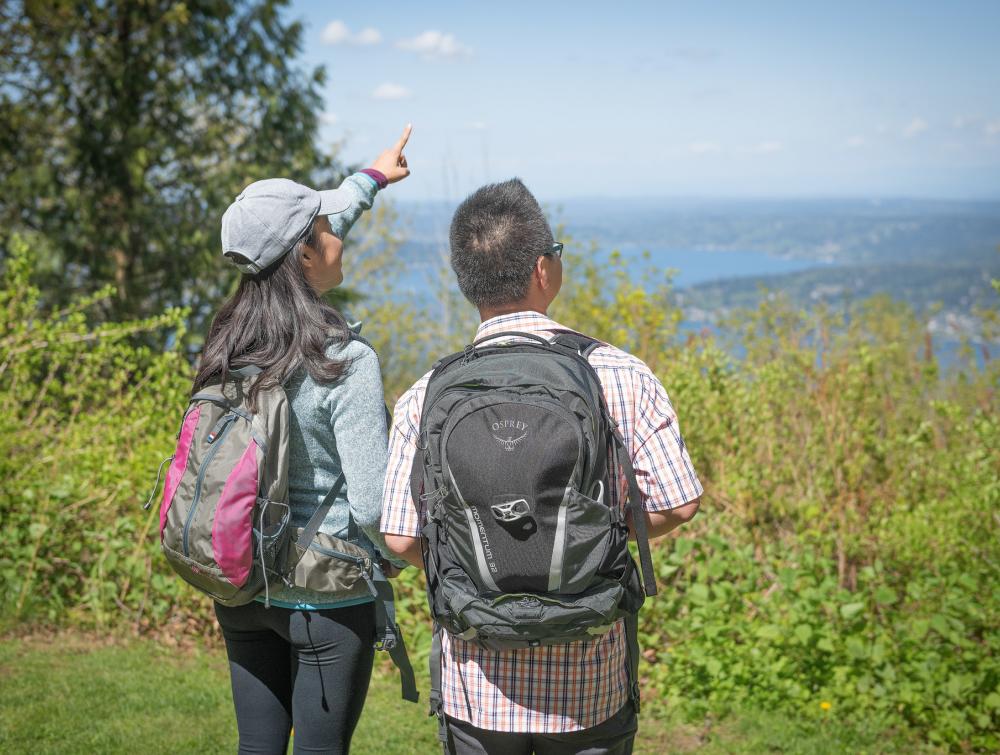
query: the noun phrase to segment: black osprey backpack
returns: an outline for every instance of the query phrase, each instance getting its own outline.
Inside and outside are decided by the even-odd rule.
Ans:
[[[632,465],[615,422],[607,408],[599,378],[586,357],[600,342],[575,333],[560,333],[551,342],[530,333],[509,332],[481,340],[438,362],[430,377],[422,410],[418,447],[411,475],[412,495],[423,500],[424,559],[430,608],[437,626],[462,639],[496,650],[589,640],[608,632],[619,618],[626,619],[632,693],[637,696],[636,616],[645,596],[656,594],[640,498]],[[642,581],[628,548],[627,506],[632,508],[642,567]],[[439,703],[439,655],[431,652],[431,708]],[[628,502],[616,502],[615,488],[620,469],[629,481]]]

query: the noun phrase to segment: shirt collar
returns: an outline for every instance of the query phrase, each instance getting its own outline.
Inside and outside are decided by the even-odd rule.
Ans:
[[[476,340],[492,336],[508,331],[516,331],[532,333],[549,333],[559,331],[566,331],[575,332],[553,320],[547,316],[537,312],[528,310],[499,315],[483,322],[479,325],[476,335]]]

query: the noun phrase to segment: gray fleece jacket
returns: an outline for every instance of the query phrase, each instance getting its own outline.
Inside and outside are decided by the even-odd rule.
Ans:
[[[378,358],[372,347],[363,341],[353,340],[346,344],[332,346],[326,351],[329,358],[349,361],[350,366],[346,375],[333,385],[319,385],[301,368],[284,385],[290,404],[289,495],[292,527],[303,527],[330,490],[343,470],[347,488],[338,495],[319,531],[344,539],[352,539],[375,556],[377,549],[384,557],[389,554],[379,527],[383,483],[387,464],[387,428],[383,389]],[[370,176],[358,173],[346,178],[341,187],[355,194],[355,200],[347,211],[330,217],[333,232],[342,240],[364,210],[370,209],[378,189]],[[270,592],[271,603],[286,608],[309,610],[337,607],[371,600],[337,600],[336,596],[295,588],[280,588]],[[348,528],[352,519],[356,527]]]
[[[303,527],[330,490],[343,470],[347,487],[338,495],[319,531],[344,539],[350,539],[372,553],[389,554],[379,529],[382,490],[387,462],[387,425],[379,363],[375,351],[364,342],[353,340],[342,346],[334,346],[327,350],[328,357],[351,362],[347,374],[333,385],[317,384],[303,368],[287,381],[284,387],[290,403],[289,452],[289,499],[292,527]],[[282,588],[270,591],[271,603],[282,607],[309,610],[344,606],[369,599],[339,601],[336,596],[297,588]]]

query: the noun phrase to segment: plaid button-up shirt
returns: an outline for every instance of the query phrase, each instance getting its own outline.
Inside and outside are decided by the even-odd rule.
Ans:
[[[614,715],[628,700],[627,661],[623,622],[619,621],[607,634],[591,641],[494,652],[442,632],[442,695],[445,714],[483,729],[507,732],[563,733],[594,727]],[[634,466],[646,511],[670,510],[698,498],[703,491],[685,448],[674,410],[661,383],[643,361],[610,345],[601,345],[588,356],[601,381],[609,410],[619,425]],[[422,502],[412,500],[409,483],[429,372],[401,397],[396,404],[390,438],[381,527],[384,533],[412,537],[421,537]],[[547,337],[568,329],[537,312],[522,312],[497,316],[479,325],[476,339],[508,331],[535,333]],[[617,492],[620,500],[625,491],[624,477]]]

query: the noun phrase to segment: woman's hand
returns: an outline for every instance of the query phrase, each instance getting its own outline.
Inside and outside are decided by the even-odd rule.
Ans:
[[[406,158],[403,152],[412,130],[412,124],[407,124],[401,137],[396,144],[382,153],[375,161],[371,167],[380,172],[385,176],[389,184],[397,182],[410,175]]]

